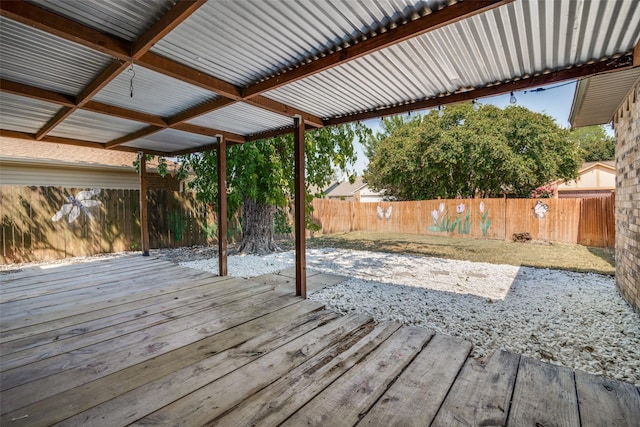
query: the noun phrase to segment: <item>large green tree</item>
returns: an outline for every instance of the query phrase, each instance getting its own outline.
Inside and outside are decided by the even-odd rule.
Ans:
[[[589,162],[605,160],[615,160],[615,138],[607,134],[604,126],[598,125],[594,126],[588,126],[572,129],[569,133],[570,140],[578,145],[580,150],[580,154],[584,162]]]
[[[274,216],[278,210],[287,210],[294,193],[294,148],[293,135],[289,135],[228,147],[227,156],[228,217],[231,218],[241,211],[242,238],[237,251],[248,253],[264,253],[278,250],[274,238]],[[307,215],[310,211],[312,196],[309,191],[311,187],[324,188],[330,181],[335,169],[346,171],[355,163],[356,157],[352,142],[357,137],[364,139],[368,129],[359,124],[336,126],[305,132],[306,189]],[[192,171],[196,175],[189,185],[196,191],[197,198],[214,209],[217,197],[217,150],[181,157],[183,167]]]
[[[385,137],[375,143],[375,149],[365,175],[365,181],[377,190],[386,190],[387,195],[403,200],[466,197],[491,197],[506,193],[514,197],[528,197],[534,188],[560,178],[571,179],[576,178],[579,161],[577,145],[568,139],[568,131],[559,127],[549,116],[532,112],[523,107],[513,106],[503,110],[490,105],[483,106],[475,111],[469,103],[447,107],[442,115],[435,111],[397,126]]]

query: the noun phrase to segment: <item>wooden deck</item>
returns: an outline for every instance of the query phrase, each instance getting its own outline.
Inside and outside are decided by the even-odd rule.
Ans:
[[[342,316],[324,309],[320,304],[295,298],[292,272],[250,279],[222,278],[155,259],[136,256],[44,270],[34,269],[0,275],[1,426],[91,425],[215,425],[232,426],[307,425],[340,426],[362,425],[479,426],[638,426],[640,418],[640,391],[632,385],[581,373],[500,351],[484,362],[467,357],[472,347],[467,341],[389,322],[378,324],[363,315]],[[310,290],[342,281],[342,277],[310,273],[307,280]]]

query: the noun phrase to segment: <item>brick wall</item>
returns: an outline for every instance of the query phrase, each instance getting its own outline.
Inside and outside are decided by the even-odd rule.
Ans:
[[[616,167],[617,171],[616,184],[616,284],[623,297],[640,313],[640,81],[637,81],[618,110],[614,119],[614,127],[616,135]]]

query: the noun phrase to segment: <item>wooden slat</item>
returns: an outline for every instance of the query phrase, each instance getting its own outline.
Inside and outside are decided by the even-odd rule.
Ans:
[[[572,370],[568,368],[549,364],[525,357],[521,357],[512,400],[512,404],[508,419],[508,425],[515,426],[576,426],[580,425],[574,378]]]
[[[303,406],[309,400],[359,362],[383,342],[401,326],[397,323],[386,322],[378,325],[367,324],[347,339],[331,348],[319,354],[290,372],[274,383],[257,393],[250,396],[230,412],[210,423],[211,425],[228,426],[252,425],[269,426],[274,426],[278,425]]]
[[[403,327],[395,333],[362,361],[352,368],[319,394],[311,399],[307,404],[285,421],[282,425],[287,426],[313,425],[318,426],[353,426],[370,409],[391,383],[397,377],[422,349],[433,333],[427,330],[413,327]]]
[[[215,310],[211,313],[204,312],[195,317],[178,319],[168,324],[159,325],[103,343],[94,349],[87,348],[91,352],[80,352],[62,357],[56,357],[46,360],[39,364],[31,364],[28,370],[13,370],[3,373],[2,387],[8,388],[3,393],[2,411],[12,411],[117,371],[197,341],[206,337],[246,322],[252,319],[295,303],[297,298],[276,297],[260,301],[261,293],[259,297],[227,305],[221,310]],[[116,349],[109,348],[112,343]],[[64,361],[62,365],[54,363]]]
[[[80,419],[86,418],[90,419],[96,414],[101,414],[107,417],[111,426],[121,417],[127,420],[123,425],[136,420],[135,411],[144,411],[144,405],[153,405],[155,400],[135,402],[130,398],[138,392],[145,390],[141,387],[152,387],[182,370],[182,375],[190,371],[195,376],[200,372],[201,378],[207,378],[208,372],[197,368],[209,366],[219,369],[219,377],[224,374],[224,369],[231,370],[249,362],[260,355],[249,352],[241,353],[233,350],[242,343],[251,343],[255,345],[277,339],[278,335],[297,330],[304,331],[304,324],[313,327],[336,316],[328,312],[318,312],[320,304],[309,302],[299,302],[289,306],[286,310],[277,310],[243,324],[212,335],[199,341],[88,383],[84,384],[5,415],[0,421],[19,417],[25,413],[33,414],[22,422],[26,425],[47,425],[81,413]],[[165,388],[164,392],[170,392],[174,388],[170,386]],[[132,407],[135,403],[141,405],[140,410]],[[70,418],[67,423],[73,424],[76,419]],[[124,406],[117,404],[123,401],[127,402]],[[179,397],[172,394],[173,399]]]
[[[610,425],[622,427],[626,426],[630,427],[637,426],[640,422],[640,394],[636,393],[636,388],[630,383],[621,382],[595,375],[591,375],[581,371],[576,371],[575,375],[577,396],[579,405],[581,422],[583,427],[593,427]]]
[[[496,351],[487,362],[476,359],[469,358],[446,398],[435,419],[431,425],[435,427],[442,426],[465,426],[470,427],[484,425],[504,426],[506,423],[519,362],[519,356],[505,351]]]
[[[183,425],[203,425],[241,402],[246,396],[263,388],[327,347],[332,345],[368,321],[366,317],[340,317],[270,352],[248,365],[197,390],[151,414],[137,421],[134,425],[162,424]],[[250,347],[245,351],[253,351]]]
[[[44,359],[49,358],[83,348],[127,334],[135,332],[197,313],[210,310],[213,305],[218,307],[263,293],[272,290],[267,286],[255,286],[250,289],[235,292],[222,296],[213,298],[200,295],[178,301],[170,300],[154,307],[146,307],[143,312],[139,312],[127,321],[121,321],[115,325],[110,322],[114,319],[109,319],[109,324],[104,320],[93,324],[94,331],[90,332],[86,326],[78,325],[74,330],[74,335],[67,337],[57,335],[53,342],[47,339],[36,343],[40,345],[10,354],[3,354],[3,360],[2,371],[15,368]],[[157,311],[151,314],[150,311]],[[196,289],[192,288],[192,292]]]
[[[411,363],[369,411],[359,424],[365,426],[395,425],[400,426],[420,426],[429,425],[436,415],[449,390],[472,348],[471,342],[438,334],[430,340],[426,347]]]
[[[12,331],[13,335],[9,335],[0,345],[0,352],[4,357],[9,356],[13,353],[39,347],[38,352],[45,345],[57,343],[80,336],[90,337],[95,334],[105,334],[104,330],[117,325],[170,310],[192,302],[203,299],[202,293],[206,291],[207,297],[219,297],[231,293],[242,293],[246,291],[245,283],[239,284],[231,280],[216,281],[209,278],[202,280],[191,280],[193,286],[188,289],[170,294],[163,297],[153,297],[138,301],[134,303],[124,304],[125,308],[114,313],[110,312],[117,307],[108,308],[81,315],[64,318],[64,325],[41,324]],[[251,288],[256,287],[250,283]],[[228,288],[233,285],[233,289]],[[5,362],[9,359],[5,358]]]

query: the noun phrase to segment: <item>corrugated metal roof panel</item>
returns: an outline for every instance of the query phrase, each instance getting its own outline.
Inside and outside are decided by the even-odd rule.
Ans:
[[[133,66],[133,73],[130,67],[121,73],[97,94],[93,99],[108,104],[165,117],[169,117],[190,107],[218,98],[216,94],[198,87],[139,66]],[[131,84],[133,88],[133,97],[130,96]]]
[[[175,4],[175,0],[137,0],[115,1],[41,0],[26,0],[29,2],[57,14],[74,20],[94,29],[113,35],[128,41],[135,41],[154,23],[161,17]]]
[[[137,131],[147,126],[146,124],[82,110],[77,110],[67,118],[50,132],[49,135],[54,136],[104,143],[111,141]]]
[[[269,92],[264,96],[323,117],[328,117],[396,105],[466,90],[512,79],[564,69],[568,64],[584,64],[632,49],[640,36],[640,3],[632,0],[604,0],[596,2],[557,2],[550,0],[518,1],[431,32]]]
[[[210,144],[217,142],[216,138],[184,132],[172,129],[166,129],[148,136],[122,145],[142,149],[170,152],[182,150]]]
[[[42,88],[65,94],[76,95],[106,68],[111,61],[110,57],[92,50],[14,21],[0,17],[0,58],[2,78],[25,84]]]
[[[581,80],[577,85],[569,121],[573,127],[577,127],[593,125],[605,124],[610,122],[631,88],[640,77],[640,68],[634,68],[627,70],[613,73],[609,73]]]
[[[293,119],[242,103],[235,103],[202,116],[188,122],[189,123],[207,127],[245,135],[257,133],[277,128],[289,126],[293,125]]]
[[[194,68],[237,85],[247,85],[341,48],[442,7],[447,4],[448,0],[413,1],[409,0],[370,0],[366,2],[349,0],[280,0],[267,2],[260,0],[245,0],[240,2],[209,1],[197,11],[186,21],[153,47],[152,51],[161,55],[173,58]]]
[[[7,130],[19,131],[34,134],[48,122],[57,112],[61,107],[57,105],[0,91],[0,128]]]

